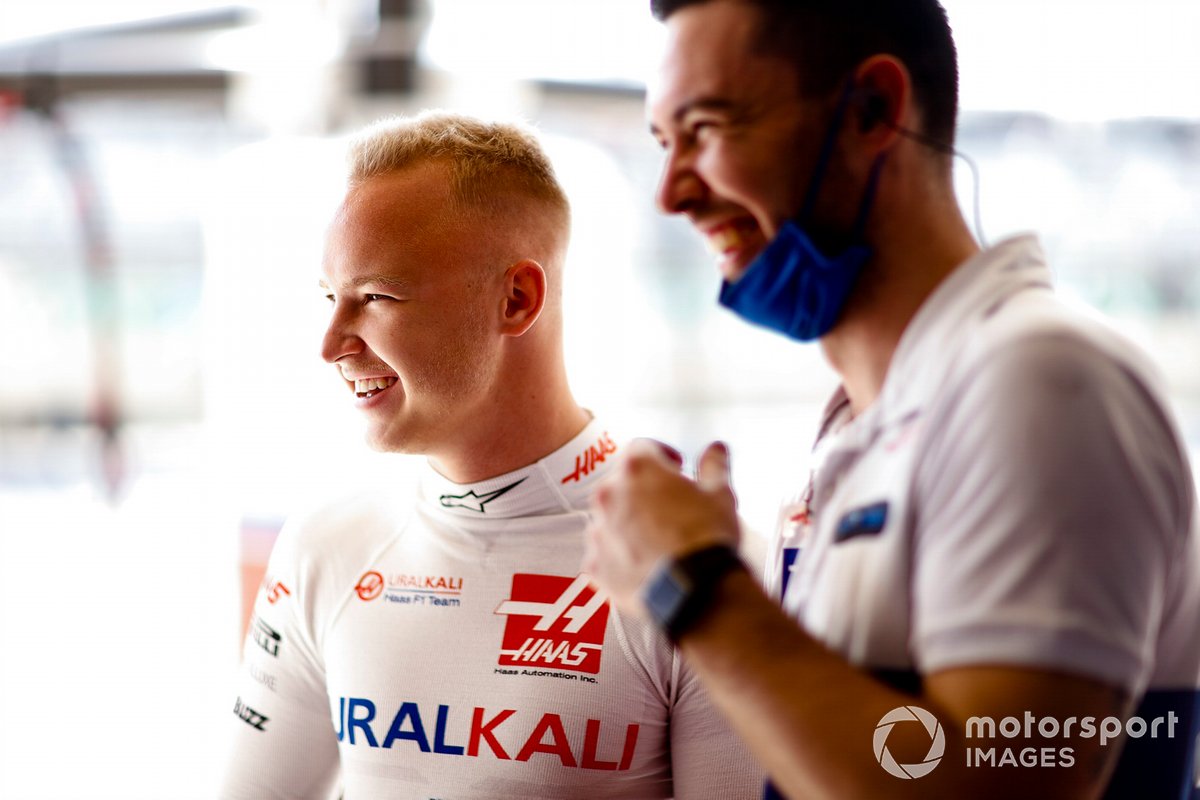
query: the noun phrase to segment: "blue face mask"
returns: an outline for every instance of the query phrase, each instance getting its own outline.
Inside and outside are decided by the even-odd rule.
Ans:
[[[800,341],[810,341],[820,338],[834,327],[846,303],[862,267],[874,252],[866,243],[852,244],[833,257],[820,251],[804,228],[815,204],[851,94],[849,85],[839,102],[825,140],[800,214],[782,225],[777,235],[751,263],[735,283],[723,282],[718,302],[746,320]],[[851,242],[861,242],[884,157],[881,153],[872,167],[851,238]]]

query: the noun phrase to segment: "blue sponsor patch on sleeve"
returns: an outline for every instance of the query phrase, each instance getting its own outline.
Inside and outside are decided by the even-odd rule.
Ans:
[[[838,521],[834,538],[836,544],[858,536],[879,534],[884,528],[887,521],[889,504],[884,501],[849,511]]]

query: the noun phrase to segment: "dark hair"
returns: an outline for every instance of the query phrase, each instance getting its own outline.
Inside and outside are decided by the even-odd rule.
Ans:
[[[924,134],[947,145],[953,144],[958,106],[958,81],[957,56],[946,13],[937,0],[737,0],[763,11],[763,27],[759,38],[765,52],[792,59],[798,68],[802,91],[810,95],[823,95],[835,89],[859,63],[874,54],[888,53],[904,62],[911,75],[915,100],[923,115]],[[681,8],[713,0],[651,0],[651,12],[661,22]]]

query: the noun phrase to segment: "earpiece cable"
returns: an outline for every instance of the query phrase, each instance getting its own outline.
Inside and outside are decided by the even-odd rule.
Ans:
[[[972,176],[973,196],[973,213],[975,232],[981,246],[987,248],[987,242],[983,230],[981,214],[981,180],[977,163],[968,155],[950,145],[921,133],[893,124],[884,119],[884,123],[902,135],[939,152],[961,159],[968,167]]]

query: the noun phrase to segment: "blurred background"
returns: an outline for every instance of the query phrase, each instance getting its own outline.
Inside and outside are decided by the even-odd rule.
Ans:
[[[623,435],[656,434],[694,455],[710,438],[730,441],[743,514],[757,531],[772,528],[777,500],[803,485],[815,419],[834,381],[819,352],[749,328],[715,307],[716,270],[685,223],[657,215],[651,201],[660,158],[642,118],[643,80],[653,70],[661,33],[642,0],[1,0],[0,5],[0,798],[201,798],[213,796],[241,645],[245,595],[253,592],[279,523],[307,503],[412,466],[405,459],[368,453],[339,381],[316,355],[326,309],[317,285],[323,224],[340,199],[342,148],[347,133],[380,116],[437,107],[529,121],[540,129],[575,207],[575,231],[566,289],[568,358],[576,394]],[[1040,232],[1063,290],[1103,312],[1158,359],[1195,459],[1200,440],[1200,100],[1193,84],[1200,73],[1200,5],[1191,0],[945,0],[960,48],[963,110],[959,147],[979,163],[979,217],[989,242],[1026,229]],[[963,166],[955,175],[968,219],[975,218],[974,182]]]

